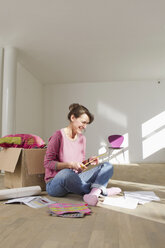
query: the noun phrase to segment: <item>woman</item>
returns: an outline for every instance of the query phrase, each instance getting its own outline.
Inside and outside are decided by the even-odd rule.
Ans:
[[[102,163],[98,165],[98,160],[96,157],[92,157],[93,162],[96,166],[90,170],[85,171],[87,167],[84,164],[88,161],[85,161],[86,139],[82,133],[86,128],[88,124],[92,123],[94,117],[87,108],[81,105],[77,104],[71,104],[69,108],[69,112],[68,117],[69,121],[69,125],[66,127],[56,131],[50,139],[48,145],[44,161],[46,189],[49,195],[52,196],[58,197],[66,195],[68,193],[73,193],[82,195],[85,202],[89,205],[95,206],[97,204],[99,195],[108,195],[108,196],[120,193],[121,189],[117,188],[111,188],[107,189],[106,187],[110,178],[112,177],[113,173],[113,168],[111,164],[107,162]]]

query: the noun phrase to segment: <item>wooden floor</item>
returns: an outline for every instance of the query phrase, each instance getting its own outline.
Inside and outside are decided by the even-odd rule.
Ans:
[[[145,189],[152,190],[161,198],[161,202],[151,202],[144,205],[139,205],[135,210],[131,210],[114,207],[92,207],[92,215],[77,219],[55,217],[49,216],[47,208],[35,209],[29,207],[25,205],[14,204],[10,205],[4,205],[2,201],[0,203],[0,247],[25,248],[80,248],[161,248],[165,248],[165,187],[161,186],[155,186],[139,185],[135,183],[112,181],[110,186],[118,185],[122,186],[122,190],[147,190]],[[68,195],[68,197],[62,198],[56,198],[48,197],[44,191],[43,195],[58,202],[78,203],[82,202],[82,197],[75,195]],[[0,188],[3,189],[3,177],[1,174],[0,179]]]

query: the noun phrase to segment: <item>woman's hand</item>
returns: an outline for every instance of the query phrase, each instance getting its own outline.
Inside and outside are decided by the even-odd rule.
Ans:
[[[80,172],[86,169],[87,167],[82,164],[78,162],[72,162],[70,163],[69,164],[69,168],[74,170],[74,171],[79,173]]]
[[[99,158],[95,156],[91,157],[89,159],[90,164],[93,165],[97,165],[99,162]],[[93,162],[90,162],[91,161]]]

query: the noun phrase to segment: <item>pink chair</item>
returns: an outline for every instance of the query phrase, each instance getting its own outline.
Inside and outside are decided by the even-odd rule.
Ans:
[[[114,150],[121,150],[124,148],[122,147],[121,146],[124,140],[124,136],[120,135],[110,135],[108,138],[108,139],[110,146],[108,147],[109,149],[109,158],[110,158]],[[124,157],[124,152],[123,155]]]
[[[108,138],[108,139],[110,146],[109,148],[114,149],[121,149],[124,147],[121,147],[122,144],[124,140],[124,136],[120,135],[110,135]]]

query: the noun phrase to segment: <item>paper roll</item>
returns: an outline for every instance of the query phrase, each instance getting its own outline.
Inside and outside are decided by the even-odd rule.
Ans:
[[[10,199],[15,198],[23,197],[27,196],[38,195],[41,193],[41,187],[39,186],[29,186],[31,187],[26,187],[18,188],[8,189],[0,190],[0,200]]]

